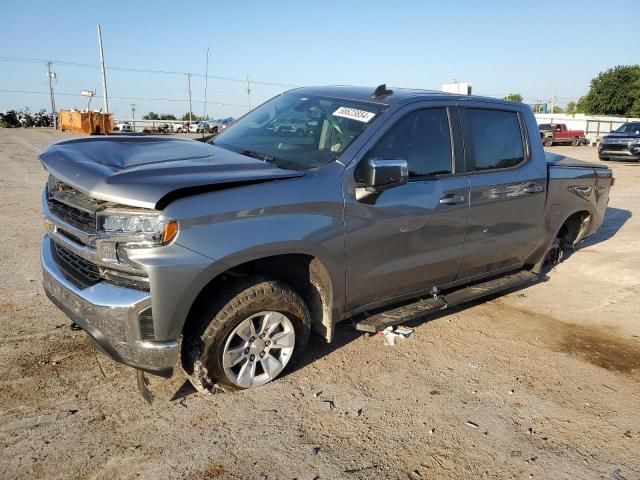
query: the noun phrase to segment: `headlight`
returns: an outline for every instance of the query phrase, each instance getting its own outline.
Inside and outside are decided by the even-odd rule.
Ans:
[[[98,228],[106,233],[116,236],[130,237],[133,236],[138,237],[140,241],[149,244],[164,245],[171,242],[177,236],[179,228],[176,220],[161,220],[158,214],[152,214],[133,212],[126,212],[110,211],[106,211],[98,213]]]

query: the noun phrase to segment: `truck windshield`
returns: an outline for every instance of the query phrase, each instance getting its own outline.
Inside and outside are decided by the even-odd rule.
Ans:
[[[292,93],[281,95],[267,102],[245,116],[230,128],[213,139],[212,144],[238,153],[272,162],[281,168],[305,170],[322,166],[336,159],[374,120],[386,106],[371,103]]]
[[[638,134],[640,130],[640,123],[625,123],[615,130],[616,133],[634,133]]]

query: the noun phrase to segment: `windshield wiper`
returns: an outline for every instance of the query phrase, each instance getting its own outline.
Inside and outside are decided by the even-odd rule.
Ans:
[[[243,155],[258,159],[269,163],[275,163],[276,159],[275,157],[257,152],[249,150],[245,150],[240,153]]]

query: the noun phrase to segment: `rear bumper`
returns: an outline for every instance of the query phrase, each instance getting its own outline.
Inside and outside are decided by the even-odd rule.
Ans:
[[[52,242],[49,236],[45,234],[41,247],[41,261],[43,269],[43,287],[48,298],[91,337],[103,352],[113,359],[124,364],[160,375],[171,375],[178,356],[179,345],[177,341],[154,342],[142,341],[138,315],[152,304],[149,292],[116,286],[101,282],[89,287],[80,286],[61,269],[54,257]]]

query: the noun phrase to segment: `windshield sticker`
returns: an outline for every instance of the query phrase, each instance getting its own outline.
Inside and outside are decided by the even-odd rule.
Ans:
[[[333,116],[346,118],[364,123],[368,123],[376,114],[362,110],[346,107],[340,107],[332,114]]]

